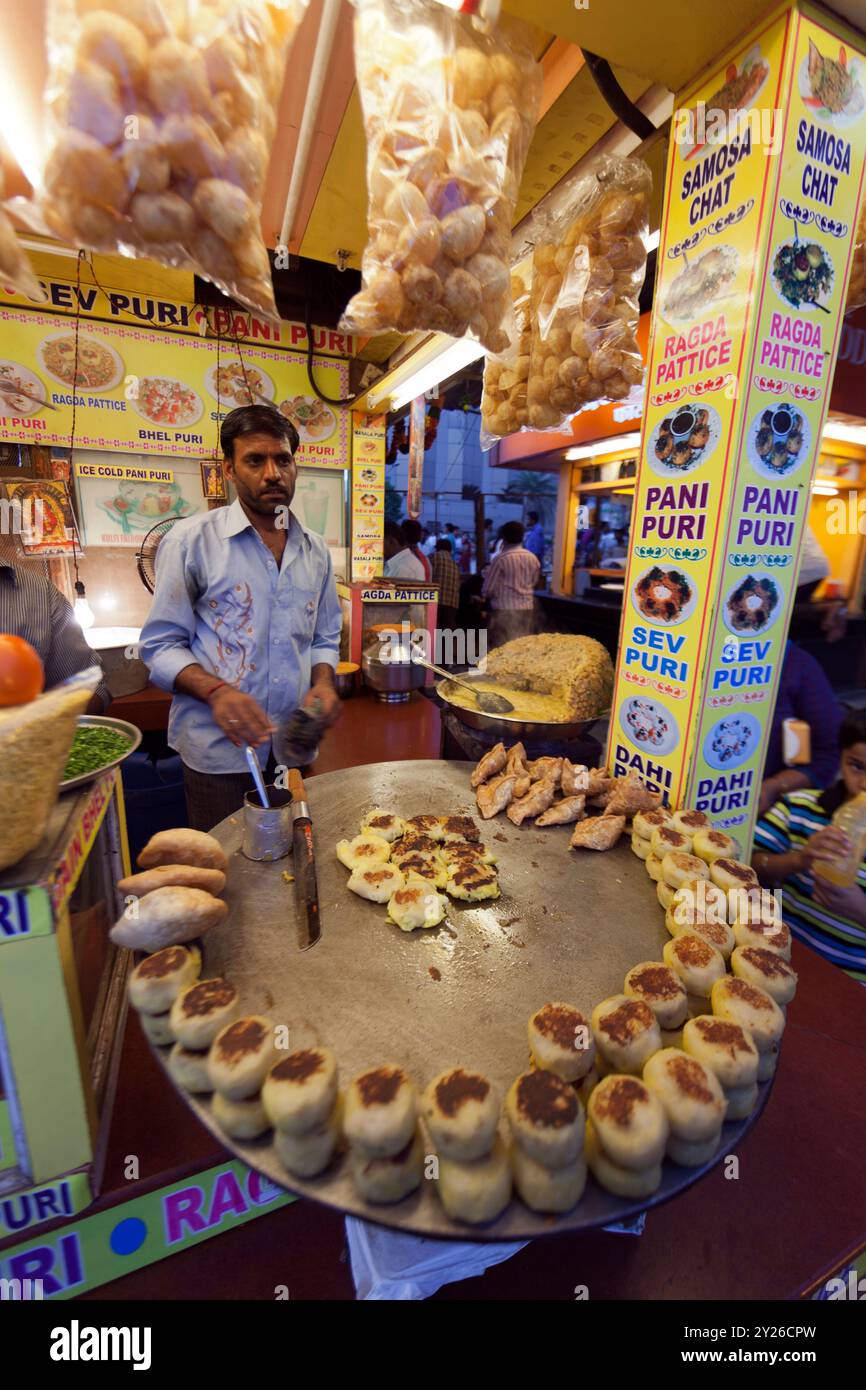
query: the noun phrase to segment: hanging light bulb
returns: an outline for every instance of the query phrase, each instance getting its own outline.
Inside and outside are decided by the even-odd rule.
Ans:
[[[95,615],[86,597],[85,586],[82,581],[78,580],[74,584],[76,597],[73,607],[74,615],[82,630],[87,630],[95,625]]]

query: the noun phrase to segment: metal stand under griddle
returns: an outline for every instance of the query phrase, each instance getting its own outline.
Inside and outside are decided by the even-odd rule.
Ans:
[[[641,960],[659,960],[668,936],[653,883],[624,840],[607,854],[568,850],[570,827],[515,827],[504,815],[483,824],[483,838],[499,857],[502,897],[475,905],[450,902],[446,918],[438,928],[405,933],[386,921],[386,910],[347,891],[348,874],[333,853],[337,839],[356,835],[362,815],[374,806],[408,817],[420,813],[475,813],[468,763],[419,760],[367,765],[312,777],[307,784],[316,854],[322,937],[310,951],[298,950],[293,887],[283,877],[288,861],[254,863],[241,855],[242,818],[229,816],[214,831],[229,856],[226,890],[229,918],[202,938],[203,977],[223,975],[239,988],[243,1010],[288,1025],[291,1048],[326,1043],[337,1055],[342,1087],[358,1072],[387,1062],[404,1065],[420,1090],[441,1070],[458,1065],[485,1073],[503,1096],[513,1080],[529,1066],[526,1019],[547,1000],[569,1000],[588,1016],[596,1003],[621,990],[626,971]],[[772,1083],[763,1083],[757,1109],[748,1120],[725,1124],[714,1160],[691,1170],[665,1162],[662,1186],[649,1200],[618,1200],[589,1179],[582,1199],[571,1212],[556,1217],[532,1212],[515,1196],[500,1218],[479,1229],[449,1220],[430,1181],[395,1205],[368,1204],[356,1192],[345,1153],[315,1180],[296,1179],[281,1166],[269,1134],[254,1142],[236,1142],[223,1134],[212,1115],[210,1098],[180,1094],[224,1147],[277,1184],[336,1209],[385,1226],[426,1236],[479,1241],[511,1241],[608,1225],[665,1201],[721,1161],[755,1121]],[[164,1068],[169,1048],[153,1048]]]

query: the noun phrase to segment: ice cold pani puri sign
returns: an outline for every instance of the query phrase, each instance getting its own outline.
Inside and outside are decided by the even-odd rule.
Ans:
[[[772,154],[782,90],[787,21],[778,17],[733,51],[712,75],[685,97],[675,116],[667,172],[663,229],[650,344],[645,415],[613,710],[610,759],[616,771],[635,769],[675,805],[682,799],[691,729],[701,681],[700,655],[704,648],[716,576],[725,496],[730,485],[739,383],[747,360],[764,213],[777,161]],[[728,119],[732,109],[749,119]]]

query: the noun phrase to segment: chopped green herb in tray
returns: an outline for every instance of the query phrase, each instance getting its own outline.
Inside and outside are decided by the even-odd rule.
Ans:
[[[100,727],[86,727],[77,729],[64,771],[62,780],[66,781],[97,769],[108,764],[126,752],[132,741],[129,736],[116,730]]]

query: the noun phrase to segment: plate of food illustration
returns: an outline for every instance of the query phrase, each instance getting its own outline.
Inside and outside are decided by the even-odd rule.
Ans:
[[[785,242],[778,247],[773,258],[772,277],[776,292],[783,301],[799,310],[822,310],[828,313],[827,303],[832,291],[834,269],[828,253],[816,242],[803,243],[795,235],[793,239]]]
[[[78,333],[77,354],[75,333],[70,332],[48,334],[39,344],[38,353],[42,367],[53,380],[64,386],[81,390],[111,390],[119,384],[124,374],[124,364],[118,353],[107,342],[84,333]]]
[[[197,392],[179,380],[162,377],[141,377],[138,383],[138,396],[130,402],[140,416],[156,424],[165,424],[181,428],[194,424],[203,415],[203,403]]]
[[[280,402],[278,407],[281,413],[295,425],[302,442],[318,442],[327,438],[334,432],[337,422],[334,412],[323,402],[315,397],[299,395]]]
[[[673,326],[690,324],[733,293],[739,265],[739,254],[735,248],[725,245],[711,248],[682,268],[671,282],[662,300],[661,311],[665,319]]]
[[[648,448],[648,461],[654,472],[663,476],[674,477],[689,473],[710,457],[721,436],[721,418],[712,406],[703,406],[697,402],[685,402],[659,423],[651,433]]]
[[[699,158],[727,140],[730,134],[734,133],[737,117],[754,105],[769,76],[770,68],[756,43],[747,53],[740,64],[730,63],[726,69],[724,83],[704,102],[702,112],[695,107],[690,111],[692,144],[684,150],[684,159]]]
[[[679,730],[673,715],[662,705],[650,699],[635,696],[626,699],[620,709],[620,725],[627,738],[642,749],[648,749],[659,755],[670,754],[676,747],[679,740]]]
[[[39,412],[46,399],[46,389],[42,380],[27,368],[12,360],[0,359],[0,414],[13,414],[17,416],[29,416]]]
[[[741,765],[760,747],[762,730],[760,721],[752,714],[728,715],[711,726],[704,740],[703,753],[705,761],[717,771]]]
[[[736,636],[748,636],[759,635],[771,627],[783,610],[783,593],[776,578],[766,573],[753,572],[744,575],[724,598],[723,619],[728,630]]]
[[[746,450],[749,461],[758,473],[769,479],[777,479],[790,473],[810,457],[811,429],[807,417],[791,403],[782,402],[778,405],[763,409],[752,421],[747,434]]]
[[[836,58],[821,53],[814,41],[810,39],[808,52],[801,64],[798,75],[799,93],[805,105],[817,119],[838,128],[845,128],[860,119],[866,107],[863,82],[864,68],[862,58],[841,44]]]
[[[270,377],[259,365],[230,361],[208,369],[205,378],[206,388],[219,404],[234,408],[273,400],[275,395],[275,385]]]
[[[632,604],[638,614],[653,624],[669,627],[675,626],[685,621],[695,609],[698,593],[694,582],[679,569],[653,565],[641,574],[632,587],[631,596]]]
[[[114,523],[118,525],[124,535],[149,530],[156,522],[170,518],[179,518],[191,514],[194,509],[184,497],[179,484],[166,482],[153,484],[128,481],[119,484],[113,496],[99,502],[99,506]]]

